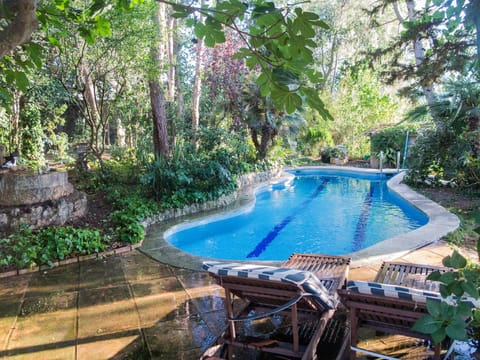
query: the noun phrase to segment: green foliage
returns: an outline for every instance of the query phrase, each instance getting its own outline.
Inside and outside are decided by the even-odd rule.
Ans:
[[[333,158],[345,158],[347,154],[345,148],[344,148],[340,146],[330,146],[325,148],[321,151],[321,155],[322,157]]]
[[[232,174],[228,168],[228,157],[222,152],[216,153],[219,158],[210,157],[206,154],[198,155],[192,152],[188,153],[181,153],[178,151],[171,159],[159,158],[147,168],[147,173],[142,179],[142,183],[147,189],[151,189],[157,199],[162,201],[162,204],[168,207],[181,207],[187,204],[202,202],[215,199],[223,194],[230,192],[235,189],[235,182]]]
[[[446,74],[466,74],[475,69],[479,69],[478,55],[480,50],[480,43],[475,39],[480,29],[478,2],[474,0],[463,0],[461,1],[428,1],[422,7],[417,7],[414,16],[407,17],[403,24],[404,28],[399,37],[395,38],[393,42],[380,49],[375,49],[373,54],[370,58],[375,59],[381,56],[388,62],[382,64],[383,72],[388,78],[389,84],[399,80],[414,79],[406,92],[434,84],[439,83],[441,78]],[[399,61],[399,57],[405,55],[405,46],[417,41],[421,44],[422,50],[425,54],[424,58],[419,54],[411,57],[411,62]],[[374,12],[383,14],[384,2],[375,8]],[[450,55],[455,52],[455,56]]]
[[[400,161],[403,162],[403,158],[406,138],[408,131],[410,136],[415,135],[413,127],[405,126],[395,126],[378,131],[371,136],[371,152],[378,158],[380,158],[380,152],[383,151],[384,157],[384,166],[388,165],[395,168],[397,160],[397,152],[400,151],[401,155]]]
[[[143,225],[140,222],[141,218],[137,215],[140,211],[129,209],[118,210],[114,212],[110,215],[110,219],[114,222],[115,226],[115,234],[119,240],[125,243],[129,243],[134,244],[139,242],[143,240],[145,234]]]
[[[354,158],[361,158],[366,154],[370,154],[369,138],[367,134],[376,128],[388,126],[399,121],[403,116],[403,104],[385,92],[376,74],[371,70],[362,66],[346,69],[339,80],[338,88],[333,95],[326,88],[321,95],[324,99],[335,121],[329,122],[326,127],[332,136],[334,144],[344,144],[349,150],[349,155]]]
[[[430,128],[422,131],[411,150],[409,161],[410,170],[406,180],[412,183],[430,181],[447,180],[452,181],[461,187],[476,189],[480,187],[479,133],[480,115],[480,84],[476,76],[448,80],[444,86],[444,92],[440,94],[437,101],[429,107],[418,107],[410,114],[414,118],[425,118],[428,112],[434,115],[435,122],[431,124]]]
[[[102,236],[98,230],[81,229],[77,229],[70,227],[51,227],[35,231],[24,227],[17,233],[8,237],[0,239],[0,266],[8,267],[13,265],[18,269],[26,268],[34,266],[47,265],[52,266],[55,261],[64,259],[74,256],[92,254],[105,250],[109,241],[107,237]]]
[[[292,113],[299,109],[304,102],[310,106],[318,110],[323,117],[330,119],[330,115],[318,95],[317,91],[309,87],[309,83],[317,83],[323,81],[320,73],[313,70],[312,65],[314,61],[312,49],[318,45],[313,41],[317,29],[329,29],[328,25],[321,20],[318,15],[312,12],[304,11],[299,7],[292,9],[288,7],[282,8],[277,8],[274,3],[262,0],[251,3],[240,2],[236,0],[221,1],[214,6],[205,6],[200,9],[185,5],[175,5],[173,16],[177,18],[187,18],[196,12],[200,12],[204,17],[203,22],[193,21],[195,35],[204,41],[206,45],[211,47],[226,40],[223,28],[225,26],[241,31],[245,44],[235,55],[235,59],[244,59],[249,70],[261,69],[256,83],[260,87],[262,96],[270,96],[278,110],[284,110],[288,113]],[[242,24],[248,17],[249,23],[249,28],[244,30]]]
[[[453,300],[437,302],[431,300],[427,300],[427,309],[429,314],[419,319],[415,324],[413,329],[420,332],[431,335],[436,344],[448,337],[451,339],[463,341],[469,340],[467,331],[468,323],[466,319],[476,314],[478,318],[478,309],[473,309],[461,298],[464,296],[469,296],[475,299],[479,299],[480,273],[480,266],[477,264],[469,264],[465,258],[455,250],[452,255],[448,256],[443,259],[443,264],[456,270],[443,273],[436,271],[429,275],[428,280],[440,282],[440,293],[443,299],[448,299],[453,296]],[[480,323],[474,323],[471,325],[478,327]]]
[[[236,187],[236,176],[255,169],[254,165],[255,157],[251,147],[237,134],[221,129],[211,130],[203,129],[199,132],[200,137],[199,142],[201,146],[196,152],[190,144],[177,145],[171,158],[160,157],[147,166],[146,173],[142,177],[141,181],[146,192],[152,193],[156,199],[161,201],[163,207],[175,208],[194,203],[200,203],[218,198],[222,195],[232,192]]]
[[[31,103],[22,109],[20,116],[21,122],[21,135],[20,133],[21,141],[21,145],[20,149],[22,157],[37,162],[37,165],[43,166],[45,161],[44,155],[43,132],[40,109],[37,104],[31,104]]]
[[[465,246],[471,244],[480,244],[480,209],[473,210],[456,210],[457,215],[460,219],[460,226],[457,230],[450,234],[449,234],[447,238],[448,242],[456,246]],[[472,198],[474,195],[472,193]]]
[[[315,124],[316,125],[310,126],[303,131],[299,139],[299,145],[301,153],[307,155],[314,156],[318,156],[320,150],[326,146],[333,144],[333,140],[331,135],[327,128],[323,127],[319,125]]]
[[[159,203],[142,195],[139,191],[125,186],[116,186],[111,188],[108,194],[108,199],[116,210],[109,215],[114,225],[115,236],[121,241],[127,243],[137,243],[143,240],[145,234],[143,225],[140,222],[146,218],[155,214],[161,211]]]

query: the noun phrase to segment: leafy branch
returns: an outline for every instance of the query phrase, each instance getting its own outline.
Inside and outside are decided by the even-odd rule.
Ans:
[[[468,341],[467,329],[469,325],[468,319],[474,318],[479,318],[479,309],[474,306],[479,303],[472,300],[479,299],[480,266],[476,265],[470,265],[464,257],[455,250],[452,255],[443,259],[443,264],[456,270],[443,273],[436,271],[428,275],[428,280],[440,282],[440,293],[444,301],[440,302],[428,299],[427,304],[428,314],[418,320],[414,325],[413,329],[422,333],[430,334],[435,343],[440,343],[447,337],[455,340]]]

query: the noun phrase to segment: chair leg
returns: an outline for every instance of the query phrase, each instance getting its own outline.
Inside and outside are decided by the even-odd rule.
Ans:
[[[298,323],[297,304],[292,305],[291,314],[291,318],[293,337],[293,351],[298,353],[299,349],[299,342]]]
[[[229,289],[225,288],[225,304],[227,312],[227,317],[233,317],[233,307],[231,295]],[[230,340],[234,341],[236,337],[236,333],[235,324],[233,321],[229,320],[228,319]],[[232,344],[228,344],[228,359],[231,360],[233,359],[233,348]]]
[[[435,360],[439,360],[441,359],[440,354],[441,356],[441,343],[437,344],[435,344],[434,351],[434,358]]]
[[[356,308],[352,307],[350,310],[350,317],[351,335],[350,346],[356,347],[358,342],[358,323],[357,312]],[[350,352],[350,358],[351,360],[355,360],[356,358],[356,351],[351,349]]]

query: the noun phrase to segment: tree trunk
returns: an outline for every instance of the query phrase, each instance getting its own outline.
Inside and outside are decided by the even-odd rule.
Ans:
[[[28,41],[38,25],[36,14],[37,0],[8,0],[2,1],[2,5],[10,10],[15,15],[11,21],[0,33],[0,58],[9,53],[17,46],[22,44]]]
[[[180,68],[178,61],[175,64],[175,70],[176,74],[175,77],[175,81],[177,100],[177,112],[178,122],[182,122],[184,118],[184,101],[182,87],[182,80]],[[175,53],[178,60],[178,55],[180,50],[180,46],[176,40],[174,44]]]
[[[194,78],[194,83],[192,97],[192,124],[193,142],[196,148],[198,148],[198,137],[199,119],[200,115],[199,110],[200,105],[201,85],[201,70],[203,63],[203,51],[204,47],[202,39],[198,39],[196,49],[196,58]],[[200,5],[202,6],[204,5],[204,1],[202,0]]]
[[[174,17],[168,16],[168,24],[167,29],[168,27],[167,42],[167,47],[168,65],[169,63],[168,72],[168,101],[174,102],[175,97],[175,74],[176,76],[175,67],[176,60],[175,55],[175,43],[174,39],[176,22]],[[171,7],[170,9],[169,13],[171,11]]]
[[[169,150],[167,126],[167,119],[165,109],[165,104],[166,102],[163,90],[158,80],[150,80],[149,84],[153,123],[153,138],[155,154],[156,156],[160,155],[165,157],[169,157]]]
[[[84,108],[85,110],[87,123],[90,129],[90,147],[97,158],[101,161],[101,155],[102,151],[100,150],[99,141],[100,114],[99,113],[97,104],[95,87],[88,69],[83,59],[79,62],[80,77],[80,82],[83,86],[82,91],[84,102]]]
[[[165,108],[166,102],[163,88],[158,77],[164,63],[163,58],[165,51],[164,43],[165,19],[165,4],[159,4],[157,7],[154,18],[158,33],[158,42],[152,49],[152,58],[155,68],[153,72],[154,73],[149,80],[150,100],[152,113],[153,129],[153,140],[155,156],[160,156],[169,157],[169,146],[167,126],[167,118]]]
[[[415,39],[413,44],[414,50],[415,61],[417,66],[423,63],[425,59],[425,50],[422,43],[420,39]],[[421,84],[428,105],[433,105],[435,101],[435,98],[432,84]],[[415,8],[415,0],[407,0],[406,3],[407,4],[408,18],[409,21],[415,21],[417,18],[417,14]],[[396,10],[397,16],[399,15],[398,9]]]

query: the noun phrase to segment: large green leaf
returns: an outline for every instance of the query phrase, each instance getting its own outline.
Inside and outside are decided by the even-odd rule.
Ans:
[[[288,88],[282,88],[276,87],[272,89],[271,96],[275,103],[278,109],[285,109],[287,113],[291,114],[301,107],[302,103],[301,97],[297,94],[288,90]]]
[[[461,319],[462,318],[457,318],[452,321],[445,329],[446,335],[447,335],[452,339],[462,341],[467,341],[468,339],[467,333],[466,330],[466,322]]]
[[[317,110],[322,117],[323,118],[327,120],[333,120],[332,116],[326,108],[324,103],[323,102],[320,98],[317,91],[314,89],[310,87],[303,86],[301,89],[301,93],[305,96],[305,99],[308,105],[310,105],[313,109]]]
[[[446,335],[445,328],[441,327],[436,331],[431,334],[433,340],[435,344],[438,344],[442,342],[446,337]]]
[[[433,318],[433,317],[429,315],[425,315],[417,320],[413,326],[412,329],[421,333],[428,334],[432,334],[440,329],[441,329],[442,321],[437,320]]]
[[[462,281],[461,286],[465,293],[475,298],[478,298],[479,296],[479,292],[477,286],[474,282],[470,281],[466,281],[468,282],[463,282]]]
[[[451,256],[448,256],[444,258],[442,262],[445,266],[452,267],[456,269],[459,269],[464,267],[468,264],[467,263],[466,259],[459,253],[455,250],[454,251]]]
[[[441,303],[438,301],[436,301],[429,299],[428,298],[426,303],[428,312],[433,318],[437,319],[441,314]]]
[[[112,35],[111,26],[110,21],[102,17],[98,16],[95,19],[95,32],[102,37],[104,37]]]
[[[305,14],[300,8],[295,8],[295,12],[297,16],[293,22],[292,26],[293,32],[294,30],[294,35],[300,34],[302,36],[306,38],[311,38],[315,35],[315,31],[313,25],[309,19]]]

